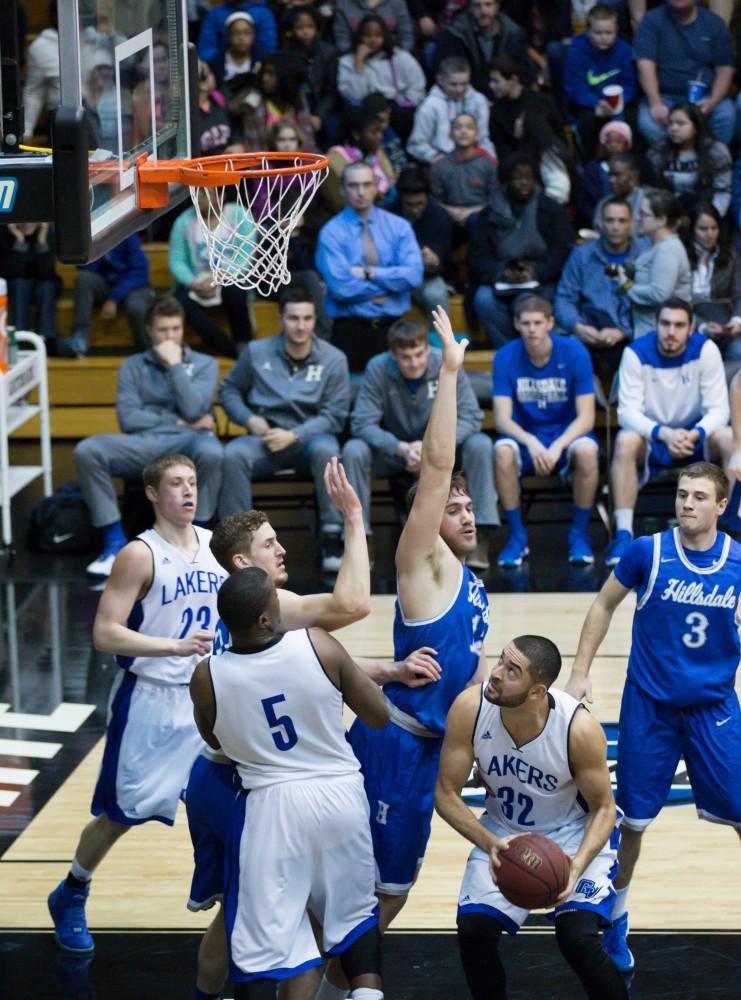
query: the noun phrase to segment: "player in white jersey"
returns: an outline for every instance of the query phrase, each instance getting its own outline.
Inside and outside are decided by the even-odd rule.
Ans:
[[[187,684],[198,661],[210,651],[217,624],[217,592],[226,575],[209,550],[210,532],[193,524],[197,500],[196,468],[189,458],[175,454],[161,459],[144,469],[145,492],[155,510],[155,525],[120,550],[102,595],[93,628],[93,639],[96,649],[117,654],[118,670],[110,695],[104,755],[92,803],[93,820],[83,829],[67,878],[50,894],[48,903],[56,931],[56,941],[64,951],[85,954],[95,947],[86,923],[85,908],[93,873],[115,842],[133,826],[155,819],[172,826],[179,798],[202,742],[193,719]]]
[[[583,626],[567,690],[591,701],[589,668],[609,628],[614,611],[634,587],[637,592],[630,653],[620,712],[617,757],[617,801],[624,814],[612,924],[605,934],[605,946],[622,970],[629,973],[635,964],[627,942],[629,928],[627,894],[645,831],[666,802],[679,760],[683,755],[700,818],[733,827],[741,838],[741,710],[734,686],[740,658],[741,546],[716,527],[727,506],[728,482],[721,468],[703,461],[685,467],[678,479],[675,506],[678,528],[633,540],[591,606]]]
[[[288,577],[285,564],[286,553],[264,511],[252,510],[225,517],[215,528],[211,540],[211,550],[227,573],[254,565],[264,570],[277,587],[283,631],[319,626],[330,632],[364,618],[370,610],[370,566],[361,505],[340,464],[334,457],[325,469],[325,484],[328,496],[344,517],[344,554],[332,593],[300,595],[284,588]],[[222,898],[224,844],[233,793],[233,766],[224,753],[205,747],[193,767],[186,792],[186,808],[194,849],[195,867],[188,908],[195,911],[208,908]],[[220,906],[199,947],[196,1000],[209,1000],[219,996],[228,973],[228,959],[223,910]],[[359,666],[379,685],[396,682],[415,688],[437,680],[441,671],[429,647],[421,647],[399,662],[357,659]],[[317,972],[313,969],[293,979],[284,989],[281,1000],[311,1000],[315,994]]]
[[[356,666],[339,643],[320,628],[283,633],[276,587],[264,571],[253,567],[236,571],[222,586],[217,608],[233,640],[229,650],[198,664],[191,683],[196,721],[206,742],[235,761],[243,788],[235,804],[227,856],[226,916],[235,1000],[272,1000],[281,981],[322,962],[307,911],[322,925],[323,951],[339,957],[357,1000],[381,1000],[380,940],[369,814],[358,763],[344,735],[343,701],[370,726],[383,727],[390,716],[380,689]]]
[[[444,820],[476,846],[469,857],[460,892],[457,923],[460,952],[471,995],[475,1000],[507,1000],[506,974],[497,951],[502,930],[515,934],[529,913],[508,901],[495,885],[500,852],[517,834],[538,833],[555,840],[570,858],[570,878],[555,907],[554,916],[558,946],[592,1000],[624,1000],[629,996],[621,973],[600,944],[599,922],[609,916],[614,894],[611,881],[616,865],[617,842],[616,815],[606,758],[606,741],[599,723],[573,697],[552,688],[562,665],[557,647],[544,637],[527,635],[512,640],[505,647],[487,682],[465,690],[455,701],[448,716],[435,797],[436,808]],[[479,820],[465,803],[461,794],[474,762],[486,790],[486,811]]]

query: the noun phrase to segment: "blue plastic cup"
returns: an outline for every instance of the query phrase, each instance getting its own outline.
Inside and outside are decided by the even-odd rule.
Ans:
[[[705,81],[697,79],[689,81],[687,85],[687,99],[689,103],[698,104],[707,96],[708,86]]]

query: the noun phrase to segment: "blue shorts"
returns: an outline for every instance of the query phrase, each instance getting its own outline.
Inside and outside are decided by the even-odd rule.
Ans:
[[[376,885],[377,891],[390,895],[406,895],[413,884],[422,861],[430,834],[435,789],[442,739],[421,737],[407,732],[392,722],[382,730],[371,729],[356,719],[347,737],[360,763],[370,810],[370,821],[377,875]]]
[[[656,701],[629,679],[625,685],[621,707],[617,759],[617,802],[624,813],[623,826],[639,831],[644,830],[660,811],[667,799],[680,757],[684,757],[699,817],[741,829],[741,769],[739,765],[741,742],[741,709],[734,691],[722,701],[684,708],[678,708]]]
[[[639,478],[639,487],[643,486],[663,471],[672,468],[679,468],[697,462],[710,460],[707,445],[707,439],[697,443],[692,453],[689,457],[678,459],[671,455],[666,444],[662,441],[647,440],[646,456],[644,466]]]
[[[224,883],[225,843],[232,819],[236,798],[241,786],[235,767],[232,763],[217,763],[200,754],[192,768],[185,794],[185,801],[188,823],[194,854],[194,870],[187,908],[192,911],[206,910],[223,899]]]
[[[495,449],[502,447],[511,447],[516,456],[518,476],[532,475],[534,471],[534,464],[528,448],[524,445],[512,438],[506,437],[501,437],[496,440],[494,445]],[[563,451],[553,472],[563,478],[567,477],[570,471],[574,450],[587,442],[592,442],[595,450],[599,448],[595,434],[589,433],[574,440]]]

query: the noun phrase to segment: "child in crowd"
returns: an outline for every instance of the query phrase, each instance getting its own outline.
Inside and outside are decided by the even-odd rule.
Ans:
[[[355,32],[353,50],[339,59],[338,88],[343,99],[349,103],[360,103],[369,93],[380,92],[393,102],[392,115],[392,125],[405,142],[411,131],[415,109],[425,97],[426,87],[424,74],[418,62],[409,52],[394,46],[392,35],[382,17],[372,13],[361,20]]]
[[[326,145],[335,140],[339,127],[339,97],[337,89],[337,71],[338,59],[336,49],[320,37],[322,22],[320,12],[311,4],[300,4],[291,8],[284,17],[283,31],[286,49],[303,57],[306,62],[307,95],[311,125],[316,135],[320,134]]]
[[[454,146],[453,151],[440,156],[433,162],[430,173],[433,197],[451,216],[458,225],[465,225],[470,215],[482,210],[490,201],[497,187],[497,162],[494,156],[480,145],[476,120],[470,113],[461,112],[454,118],[451,128],[451,136]]]
[[[56,305],[61,283],[56,274],[53,229],[48,223],[31,223],[15,223],[3,228],[0,238],[0,257],[4,261],[3,275],[7,277],[9,289],[9,324],[20,330],[34,330],[45,339],[48,353],[55,354],[57,350]],[[36,322],[32,322],[31,311],[36,306]]]
[[[732,161],[727,145],[714,138],[709,130],[705,117],[697,105],[686,103],[673,108],[669,116],[666,140],[650,148],[647,155],[657,186],[670,190],[681,200],[684,209],[691,210],[699,203],[710,201],[723,218],[730,207],[731,195]]]
[[[386,154],[396,174],[400,174],[407,166],[409,161],[404,144],[396,131],[391,124],[392,102],[382,94],[375,92],[366,96],[361,103],[362,108],[380,119],[384,127],[382,142],[382,149]]]
[[[245,148],[249,151],[265,150],[267,133],[271,125],[283,119],[291,120],[300,128],[305,140],[305,147],[312,152],[317,148],[309,109],[304,92],[307,81],[305,60],[295,52],[284,51],[265,57],[258,74],[259,95],[257,101],[249,101],[245,106],[242,119]]]
[[[341,189],[341,178],[346,166],[350,163],[363,161],[371,167],[378,187],[379,204],[386,207],[395,201],[394,187],[396,180],[396,175],[391,164],[381,146],[384,128],[383,123],[379,118],[361,107],[348,109],[347,120],[347,131],[350,141],[346,144],[331,147],[328,153],[330,172],[320,189],[320,196],[324,204],[332,214],[341,211],[344,205],[344,198]]]
[[[575,121],[582,154],[586,159],[594,155],[598,133],[608,119],[632,121],[635,125],[637,110],[636,104],[638,83],[631,45],[618,37],[618,16],[615,9],[605,4],[596,4],[587,14],[587,31],[573,39],[566,58],[564,86],[570,115]],[[614,94],[615,106],[611,105],[605,94],[605,88],[622,87],[622,94]]]
[[[590,227],[596,204],[610,193],[608,178],[608,162],[611,155],[631,150],[633,145],[633,135],[631,127],[625,122],[609,121],[600,129],[596,157],[585,164],[580,174],[579,183],[576,188],[574,201],[578,219],[582,225]]]
[[[457,115],[466,112],[474,118],[479,136],[479,146],[494,156],[495,151],[488,134],[489,105],[485,96],[474,89],[470,83],[470,65],[464,57],[451,56],[441,61],[435,84],[415,112],[414,126],[407,145],[408,153],[420,162],[431,163],[438,155],[452,153],[454,146],[450,128]]]

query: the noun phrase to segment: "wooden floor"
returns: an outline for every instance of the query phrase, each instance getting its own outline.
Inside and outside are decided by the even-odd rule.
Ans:
[[[667,807],[649,830],[631,897],[631,923],[634,929],[741,929],[741,854],[735,833],[728,828],[698,821],[693,806]],[[185,909],[191,873],[191,849],[183,810],[173,830],[156,823],[134,828],[113,850],[96,877],[87,912],[91,929],[196,929],[209,923],[209,914],[193,915]],[[34,929],[51,927],[46,907],[46,894],[66,873],[81,828],[89,815],[89,804],[102,749],[102,740],[0,861],[0,928]],[[593,596],[588,594],[499,595],[493,596],[487,654],[493,658],[508,639],[525,632],[539,632],[553,638],[563,653],[565,665],[559,683],[564,683],[575,651],[581,624]],[[408,904],[394,926],[399,930],[452,929],[454,924],[458,888],[469,846],[436,818],[425,865]],[[593,669],[595,703],[592,709],[601,721],[616,721],[629,643],[633,601],[630,597],[616,613],[610,632]],[[352,654],[381,657],[391,655],[392,597],[374,597],[371,617],[337,634]]]

